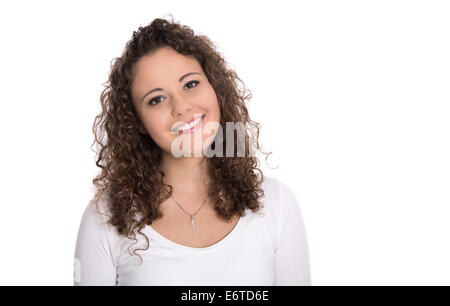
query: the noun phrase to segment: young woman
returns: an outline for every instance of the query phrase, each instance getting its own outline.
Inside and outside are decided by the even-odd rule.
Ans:
[[[265,176],[258,168],[258,159],[251,154],[251,139],[255,141],[258,150],[259,125],[250,119],[245,103],[249,96],[239,88],[237,75],[227,67],[224,60],[207,37],[197,35],[188,27],[162,19],[155,19],[151,24],[134,32],[121,57],[113,63],[107,86],[101,95],[102,113],[96,117],[93,129],[96,141],[101,147],[97,162],[102,171],[93,181],[97,192],[84,212],[79,229],[75,253],[74,285],[310,285],[310,271],[307,239],[299,204],[291,190],[278,179]],[[256,126],[257,134],[244,128],[244,139],[226,128],[228,123],[239,123]],[[239,155],[239,145],[244,145],[244,153]]]

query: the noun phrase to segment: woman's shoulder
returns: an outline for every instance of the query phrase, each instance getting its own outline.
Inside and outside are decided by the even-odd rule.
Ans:
[[[264,192],[264,204],[265,210],[276,216],[277,218],[282,217],[286,217],[292,212],[297,210],[299,206],[299,202],[296,195],[291,186],[282,179],[272,176],[265,176],[262,185]]]
[[[291,188],[281,179],[278,178],[274,176],[270,176],[264,175],[264,179],[262,183],[262,189],[264,190],[265,198],[269,198],[271,203],[275,202],[276,203],[281,201],[284,194],[292,192]]]
[[[262,214],[267,216],[268,215],[273,218],[278,214],[279,200],[279,188],[280,180],[274,176],[270,176],[264,175],[263,181],[261,187],[263,190],[264,194],[261,200],[261,202],[263,209]]]
[[[276,248],[277,248],[284,244],[292,233],[297,233],[299,237],[304,235],[304,224],[301,206],[296,193],[298,190],[294,191],[290,184],[287,183],[280,179],[273,177],[269,177],[265,183],[265,187],[269,192],[269,199],[265,203],[266,206],[265,211],[267,211],[270,216],[272,221],[275,225],[276,241]]]
[[[275,193],[279,193],[292,192],[292,190],[290,186],[291,184],[281,179],[274,176],[270,176],[264,175],[264,179],[262,184],[263,188],[269,192]]]
[[[108,199],[106,194],[102,194],[99,198],[94,198],[90,200],[84,210],[82,217],[81,224],[81,228],[91,232],[92,234],[97,233],[106,232],[111,230],[109,222],[110,214]]]

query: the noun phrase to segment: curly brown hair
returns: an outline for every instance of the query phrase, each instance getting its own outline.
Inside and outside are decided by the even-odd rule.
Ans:
[[[151,225],[153,220],[163,216],[158,206],[172,195],[172,186],[164,184],[163,179],[165,173],[158,167],[161,160],[161,149],[148,134],[142,134],[138,132],[139,119],[132,103],[131,90],[135,65],[140,58],[154,52],[162,47],[171,47],[180,54],[195,56],[216,93],[221,115],[220,124],[223,128],[226,122],[241,122],[245,124],[245,157],[219,157],[215,156],[207,158],[207,173],[214,184],[208,186],[208,196],[211,200],[218,215],[228,221],[235,215],[243,216],[246,207],[257,213],[262,205],[259,199],[265,194],[261,186],[265,176],[258,167],[258,160],[250,151],[250,136],[258,150],[264,153],[258,143],[260,124],[250,120],[246,104],[252,94],[246,94],[245,86],[233,70],[228,68],[221,54],[217,51],[213,42],[204,35],[195,35],[192,29],[171,20],[156,18],[147,26],[138,28],[127,43],[121,57],[112,59],[110,75],[100,96],[102,111],[95,118],[93,128],[95,139],[92,145],[96,143],[99,148],[96,164],[102,171],[92,180],[96,190],[93,201],[96,205],[105,193],[108,197],[108,209],[110,216],[108,223],[115,227],[118,233],[137,242],[135,230],[147,239],[147,247],[134,250],[148,250],[150,240],[140,231],[147,225]],[[225,137],[223,137],[223,148],[225,148]],[[238,81],[244,85],[241,90]],[[255,171],[261,173],[260,178]]]

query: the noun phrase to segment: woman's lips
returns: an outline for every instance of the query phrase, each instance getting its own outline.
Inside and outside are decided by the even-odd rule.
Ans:
[[[181,130],[181,128],[178,132],[178,134],[188,134],[198,130],[199,129],[205,115],[202,115],[200,119],[197,124],[190,129],[188,130]],[[192,120],[191,121],[192,123]]]

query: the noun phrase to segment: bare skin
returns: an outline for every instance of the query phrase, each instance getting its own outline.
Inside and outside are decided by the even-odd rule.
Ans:
[[[181,121],[187,122],[199,114],[204,115],[202,122],[203,127],[209,122],[220,122],[220,109],[215,92],[203,71],[201,66],[195,58],[182,55],[171,48],[164,47],[152,54],[142,58],[137,62],[131,90],[134,105],[141,123],[138,130],[143,134],[149,134],[163,152],[160,167],[165,174],[164,182],[173,186],[173,196],[188,213],[193,214],[199,209],[207,196],[206,184],[210,182],[205,170],[205,156],[194,157],[194,152],[199,152],[192,144],[191,148],[182,148],[191,152],[191,157],[174,157],[171,151],[172,142],[180,135],[170,133],[174,124]],[[216,243],[229,234],[238,222],[239,217],[234,217],[231,222],[227,222],[219,217],[208,199],[204,206],[194,216],[196,224],[193,231],[189,216],[180,209],[173,199],[171,197],[160,205],[160,210],[163,214],[162,218],[153,221],[151,227],[169,240],[186,246],[197,247],[205,247]],[[191,137],[193,145],[194,134],[202,133],[203,148],[210,144],[207,140],[214,136],[217,130],[208,135],[201,130],[184,136]],[[156,88],[162,89],[146,94]]]

